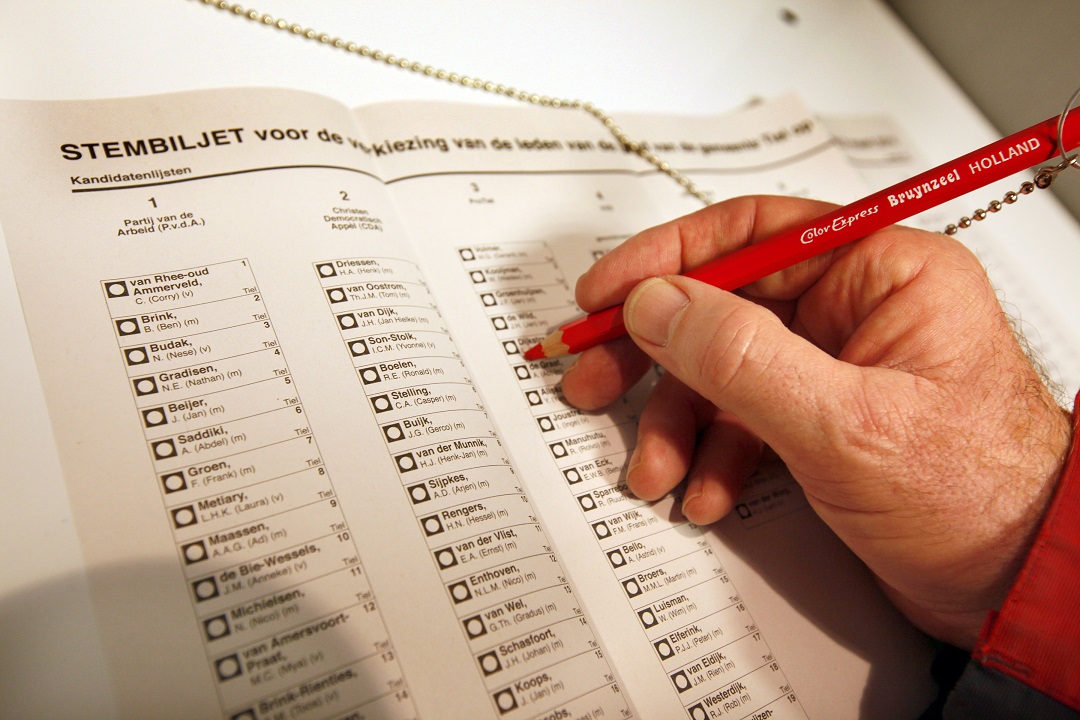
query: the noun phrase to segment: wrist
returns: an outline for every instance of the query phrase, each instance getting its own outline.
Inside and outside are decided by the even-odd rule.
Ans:
[[[967,588],[968,598],[949,608],[948,602],[923,629],[950,644],[968,650],[975,648],[990,618],[997,615],[1024,572],[1057,499],[1068,465],[1072,463],[1080,467],[1080,444],[1075,441],[1075,415],[1054,404],[1041,407],[1028,407],[1030,421],[1025,428],[1030,433],[1022,458],[1013,457],[1014,464],[1003,458],[996,458],[1008,470],[997,479],[997,491],[981,508],[981,516],[974,524],[977,543],[972,546],[969,565],[952,568],[959,589]]]
[[[1080,455],[1080,428],[1076,423],[1080,397],[1078,393],[1072,419],[1073,429],[1071,446],[1056,483],[1055,492],[1028,555],[1000,609],[988,616],[972,653],[973,658],[983,666],[1005,674],[1071,707],[1080,707],[1080,657],[1076,650],[1080,645],[1080,625],[1075,620],[1080,610]]]

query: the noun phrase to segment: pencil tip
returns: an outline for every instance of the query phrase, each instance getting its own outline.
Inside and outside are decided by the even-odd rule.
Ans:
[[[562,330],[558,330],[527,350],[524,355],[525,359],[531,361],[549,358],[559,357],[569,353],[569,348],[562,340]]]

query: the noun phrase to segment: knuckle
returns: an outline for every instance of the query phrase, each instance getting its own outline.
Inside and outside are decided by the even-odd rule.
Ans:
[[[747,379],[751,381],[767,370],[774,352],[762,341],[767,324],[780,321],[765,309],[747,303],[741,304],[726,315],[714,328],[713,332],[695,337],[692,341],[703,345],[693,356],[696,360],[692,370],[701,383],[700,387],[708,388],[720,397],[728,393],[736,381]]]

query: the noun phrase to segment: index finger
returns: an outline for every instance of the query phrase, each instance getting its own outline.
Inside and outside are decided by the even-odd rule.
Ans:
[[[584,312],[595,312],[621,303],[638,283],[652,277],[682,273],[753,243],[767,238],[798,223],[812,219],[835,209],[837,205],[811,200],[774,196],[747,196],[724,201],[672,221],[639,233],[603,257],[579,278],[575,289],[576,301]],[[815,258],[750,285],[749,289],[766,290],[766,295],[793,296],[819,276],[829,260]]]

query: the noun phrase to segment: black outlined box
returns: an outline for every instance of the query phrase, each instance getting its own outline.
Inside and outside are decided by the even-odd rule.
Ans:
[[[231,627],[227,617],[224,613],[207,619],[203,621],[204,633],[208,641],[214,641],[231,635]]]
[[[430,500],[431,498],[427,487],[423,482],[407,487],[407,491],[410,499],[413,504],[419,504]]]
[[[317,273],[321,278],[336,277],[337,275],[336,269],[332,263],[326,262],[328,263],[317,263],[315,267]]]
[[[168,418],[163,407],[157,407],[140,410],[144,426],[147,428],[159,427],[168,424]]]
[[[174,439],[168,438],[167,439],[155,441],[151,443],[152,452],[155,460],[164,460],[176,457],[177,454]]]
[[[183,471],[177,471],[160,475],[159,478],[165,493],[168,494],[188,489],[188,483]]]
[[[220,596],[220,591],[216,579],[212,576],[191,582],[192,589],[196,602],[203,602]]]
[[[702,703],[698,703],[688,708],[687,709],[689,720],[709,720],[708,712]]]
[[[503,668],[496,652],[490,651],[481,655],[477,656],[477,661],[479,666],[485,677],[500,672]]]
[[[120,337],[127,337],[141,333],[141,326],[136,318],[132,317],[130,318],[123,318],[115,320],[116,333]]]
[[[434,551],[433,555],[440,570],[445,570],[458,565],[458,558],[450,546]]]
[[[364,385],[369,385],[381,382],[383,379],[376,366],[369,366],[358,369],[358,374],[361,381]]]
[[[171,519],[175,528],[180,529],[197,524],[198,520],[198,516],[193,505],[188,505],[170,510]]]
[[[325,291],[328,301],[332,304],[344,302],[348,299],[347,295],[343,288],[339,287],[332,288],[327,288]]]
[[[678,693],[683,693],[692,688],[692,684],[689,678],[684,671],[681,670],[674,673],[669,676]]]
[[[126,281],[122,280],[115,280],[113,281],[108,281],[104,283],[106,296],[110,299],[114,298],[127,297],[129,296],[129,289]]]
[[[420,520],[421,526],[426,536],[429,537],[442,533],[445,529],[438,514],[425,517]]]
[[[493,699],[498,710],[501,715],[511,712],[519,707],[517,701],[511,688],[507,687],[497,692],[492,695]]]
[[[465,581],[458,581],[447,586],[447,589],[454,604],[459,604],[472,599],[472,593]]]
[[[358,327],[358,321],[356,317],[353,313],[345,313],[336,316],[340,330],[344,331],[353,330]]]
[[[462,625],[467,637],[471,640],[481,637],[487,634],[487,628],[481,616],[479,615],[474,615],[462,621]]]
[[[209,557],[204,541],[200,540],[181,545],[181,552],[185,565],[190,565],[207,560]]]
[[[137,346],[123,349],[125,361],[128,366],[136,366],[146,364],[150,362],[150,357],[145,346]]]
[[[215,670],[218,680],[222,682],[233,679],[242,675],[242,665],[237,654],[233,654],[217,659],[214,663]]]
[[[156,380],[153,376],[144,376],[146,377],[135,378],[131,381],[134,393],[138,397],[154,394],[158,393],[158,388]]]

